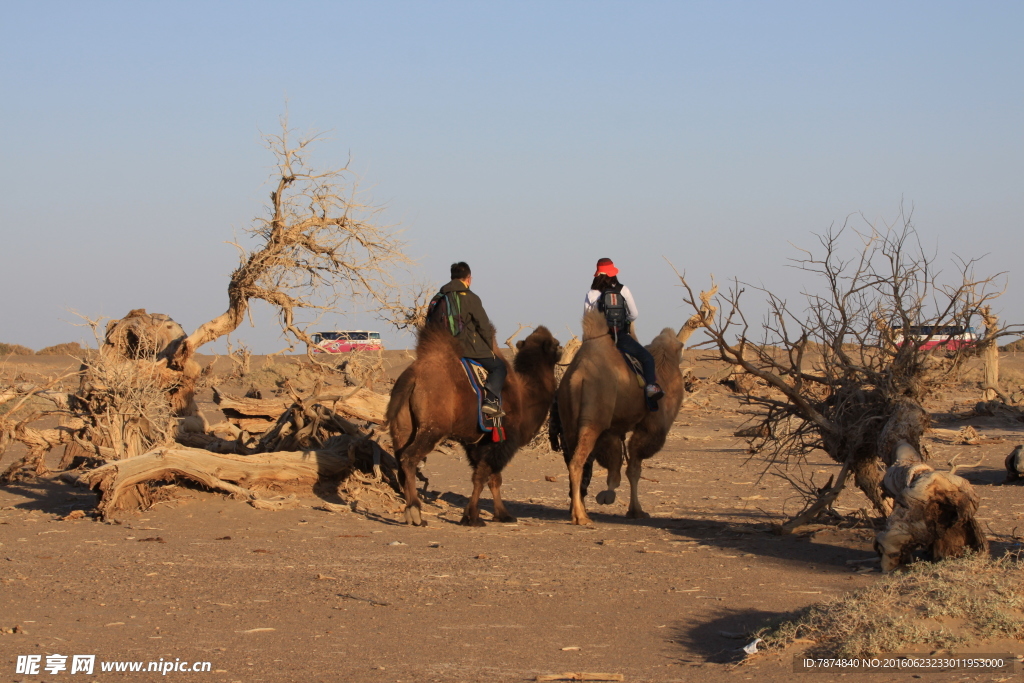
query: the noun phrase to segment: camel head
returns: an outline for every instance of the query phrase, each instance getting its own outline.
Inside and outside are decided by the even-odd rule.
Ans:
[[[538,326],[530,335],[516,343],[517,353],[515,360],[515,370],[520,373],[527,373],[538,368],[553,368],[560,358],[562,353],[562,348],[559,342],[545,326]]]
[[[662,358],[667,363],[678,365],[682,360],[682,356],[684,345],[679,339],[676,332],[672,328],[666,327],[661,332],[652,342],[648,347],[655,359],[658,363],[662,362]]]

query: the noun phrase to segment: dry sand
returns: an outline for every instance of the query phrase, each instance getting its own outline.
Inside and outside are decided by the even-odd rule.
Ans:
[[[434,496],[426,528],[406,527],[395,513],[376,516],[316,511],[317,498],[305,499],[301,508],[277,512],[260,511],[217,494],[184,488],[176,499],[115,523],[61,520],[73,510],[92,508],[94,495],[53,480],[33,480],[0,489],[0,630],[19,626],[19,633],[0,635],[0,680],[62,680],[67,675],[16,676],[18,654],[96,654],[98,661],[209,661],[212,673],[99,674],[99,679],[231,681],[527,681],[543,674],[586,671],[622,674],[626,681],[838,680],[838,676],[792,673],[794,651],[762,657],[740,667],[729,664],[746,640],[735,637],[773,617],[877,581],[880,575],[850,562],[872,558],[872,529],[831,529],[781,538],[769,529],[800,508],[788,484],[768,473],[733,433],[744,421],[737,398],[715,386],[705,390],[680,412],[665,449],[646,466],[640,495],[651,520],[627,520],[628,482],[610,507],[592,501],[604,477],[598,469],[587,503],[595,524],[580,528],[568,523],[567,480],[562,456],[545,448],[521,451],[505,471],[504,496],[518,522],[473,529],[457,525],[471,488],[468,466],[454,457],[432,454],[425,469]],[[1024,527],[1024,487],[1002,485],[1004,456],[1024,438],[1024,423],[995,418],[944,416],[956,401],[971,406],[978,395],[948,395],[931,405],[943,430],[972,425],[985,437],[1003,441],[977,446],[953,446],[940,430],[929,437],[934,461],[941,466],[954,455],[977,466],[959,471],[978,488],[994,554],[1020,547],[1014,534]],[[4,369],[30,379],[76,365],[72,358],[27,358]],[[805,464],[822,484],[839,468],[821,455]],[[919,674],[928,680],[1007,680],[1007,675]],[[846,491],[836,506],[847,511],[869,506],[859,491]],[[850,675],[841,680],[913,680],[913,675]],[[707,376],[715,367],[697,362],[697,376]],[[407,357],[394,352],[395,373]],[[207,390],[203,411],[215,413]]]

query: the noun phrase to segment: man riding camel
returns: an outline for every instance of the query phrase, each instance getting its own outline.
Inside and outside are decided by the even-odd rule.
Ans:
[[[605,314],[610,334],[619,350],[637,359],[642,365],[645,384],[645,394],[651,405],[663,397],[664,393],[657,383],[654,359],[650,352],[630,335],[630,326],[637,318],[638,312],[630,290],[617,279],[618,270],[611,259],[601,258],[597,263],[594,279],[585,299],[585,313],[596,309]]]
[[[462,357],[474,360],[487,370],[488,375],[484,388],[486,393],[481,409],[484,414],[491,416],[500,416],[504,414],[500,406],[500,399],[507,372],[506,362],[495,355],[491,342],[495,333],[479,297],[469,289],[472,281],[471,269],[467,263],[459,262],[451,265],[451,281],[441,288],[439,295],[435,298],[445,302],[446,311],[428,315],[428,321],[446,325],[462,346]],[[434,310],[440,311],[441,306],[437,306]]]

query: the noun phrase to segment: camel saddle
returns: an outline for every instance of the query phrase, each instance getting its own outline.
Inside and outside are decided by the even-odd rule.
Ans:
[[[620,350],[620,352],[626,362],[628,367],[632,370],[637,380],[639,387],[643,390],[646,386],[642,363],[635,357],[625,352]],[[657,412],[658,408],[658,403],[648,398],[644,398],[649,412]]]
[[[480,364],[471,358],[461,358],[462,365],[466,371],[469,382],[476,395],[477,403],[477,409],[478,425],[482,432],[490,434],[492,442],[502,442],[506,439],[500,416],[492,416],[484,414],[482,410],[485,393],[484,386],[488,376],[488,371]]]

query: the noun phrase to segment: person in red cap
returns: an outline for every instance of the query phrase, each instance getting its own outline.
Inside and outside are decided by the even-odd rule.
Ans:
[[[598,260],[594,279],[585,300],[585,311],[600,310],[605,316],[612,336],[618,349],[638,359],[642,364],[645,383],[645,394],[650,402],[655,402],[665,395],[656,380],[655,362],[651,353],[629,334],[630,326],[637,318],[638,313],[636,305],[629,288],[620,283],[617,277],[618,270],[610,258],[602,258]]]

